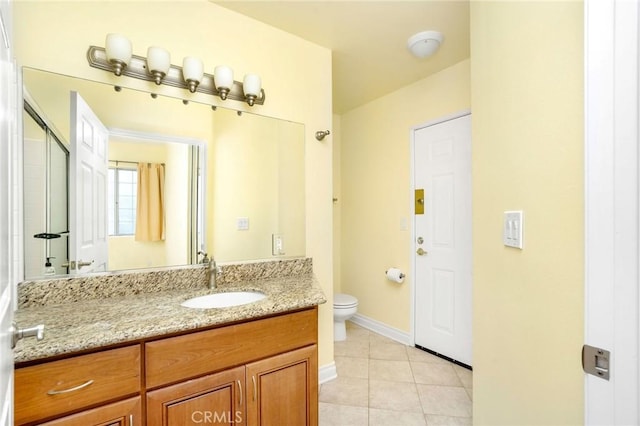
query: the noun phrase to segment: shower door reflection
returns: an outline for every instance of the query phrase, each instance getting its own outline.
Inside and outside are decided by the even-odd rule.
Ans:
[[[68,260],[68,229],[69,225],[68,202],[68,186],[69,150],[46,121],[29,102],[25,101],[23,113],[24,117],[24,190],[25,258],[25,276],[38,276],[43,275],[47,258],[55,269],[56,274],[66,274],[69,270],[61,265]]]

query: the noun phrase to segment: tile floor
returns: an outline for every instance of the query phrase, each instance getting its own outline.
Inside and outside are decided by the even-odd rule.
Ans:
[[[338,374],[338,378],[321,385],[319,395],[319,412],[320,426],[393,426],[472,425],[472,373],[468,370],[418,349],[404,345],[347,321],[347,341],[334,343],[334,355]]]

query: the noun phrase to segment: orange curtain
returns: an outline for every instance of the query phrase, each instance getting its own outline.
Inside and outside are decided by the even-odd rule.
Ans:
[[[164,194],[165,175],[164,165],[160,164],[144,163],[138,163],[138,170],[137,201],[135,241],[160,241],[165,239],[165,217]]]

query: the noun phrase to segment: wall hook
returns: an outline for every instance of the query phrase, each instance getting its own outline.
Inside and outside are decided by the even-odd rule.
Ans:
[[[326,131],[317,131],[315,135],[315,136],[318,141],[322,141],[324,138],[326,136],[330,134],[330,131],[328,130],[324,130]]]

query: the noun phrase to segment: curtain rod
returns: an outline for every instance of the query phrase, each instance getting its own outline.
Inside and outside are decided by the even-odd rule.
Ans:
[[[140,163],[140,162],[129,161],[119,160],[107,160],[111,163],[116,163],[116,167],[118,164],[119,163],[134,164],[136,165]],[[159,163],[163,166],[165,166],[165,163]],[[147,162],[148,164],[152,164],[153,163]]]

